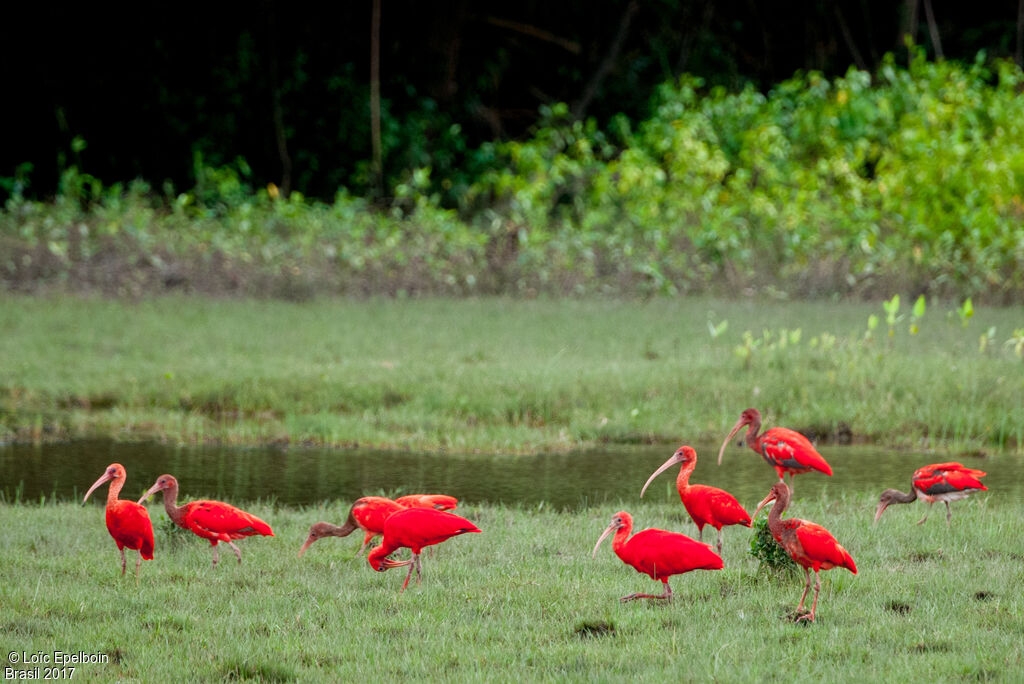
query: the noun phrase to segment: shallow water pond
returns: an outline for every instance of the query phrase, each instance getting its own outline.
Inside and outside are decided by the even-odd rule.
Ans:
[[[0,446],[0,492],[4,500],[79,499],[112,461],[124,464],[129,476],[121,497],[136,499],[164,472],[179,478],[183,500],[206,497],[230,501],[273,500],[286,505],[307,505],[331,499],[351,500],[366,495],[393,495],[418,492],[451,494],[468,503],[478,502],[538,505],[542,503],[561,509],[635,501],[647,477],[674,452],[672,447],[642,446],[528,456],[430,454],[302,448],[199,448],[103,441],[82,441],[58,444]],[[872,447],[822,447],[820,451],[833,468],[833,477],[812,473],[796,477],[797,497],[838,496],[842,494],[865,497],[865,504],[888,486],[908,490],[911,473],[920,466],[956,458],[928,453],[898,452]],[[697,445],[699,461],[691,482],[719,486],[733,493],[748,509],[755,506],[776,479],[774,471],[751,450],[734,445],[727,448],[722,467],[716,465],[717,445]],[[987,485],[998,494],[1020,497],[1024,479],[1024,459],[1004,453],[983,457],[959,457],[966,465],[988,471]],[[674,487],[677,466],[655,479],[644,498],[654,501],[678,500]]]

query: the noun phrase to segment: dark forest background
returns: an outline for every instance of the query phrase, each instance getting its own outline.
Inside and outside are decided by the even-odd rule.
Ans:
[[[271,184],[329,200],[342,186],[359,195],[383,194],[410,169],[430,165],[435,179],[473,175],[484,161],[476,151],[482,142],[527,136],[546,105],[568,103],[572,117],[595,119],[599,126],[620,113],[632,120],[645,118],[655,86],[687,72],[731,91],[751,83],[763,91],[802,70],[818,70],[831,77],[853,66],[872,71],[888,51],[907,63],[906,37],[925,49],[929,59],[973,59],[978,52],[1021,60],[1022,0],[978,3],[905,0],[730,2],[669,0],[596,2],[502,2],[370,0],[320,4],[263,0],[253,3],[16,3],[5,7],[0,42],[5,75],[5,141],[0,152],[0,177],[19,173],[28,183],[28,195],[44,199],[55,192],[62,169],[72,165],[108,183],[143,178],[156,188],[190,188],[201,166],[241,165],[255,187]],[[374,173],[370,112],[373,9],[378,7],[382,177]]]

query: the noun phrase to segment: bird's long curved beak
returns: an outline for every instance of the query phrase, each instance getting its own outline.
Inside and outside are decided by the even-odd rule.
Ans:
[[[596,553],[602,542],[613,532],[619,527],[614,521],[606,528],[596,543],[592,553],[592,558],[596,557]]]
[[[642,498],[647,488],[656,477],[672,466],[682,461],[684,458],[680,455],[674,454],[649,477],[642,489],[640,497]]]
[[[718,465],[721,465],[724,452],[725,449],[728,444],[743,427],[748,424],[742,416],[733,427],[723,442],[718,455]]]
[[[758,505],[751,519],[756,519],[758,514],[764,506],[773,501],[777,498],[774,492],[772,492],[761,501]]]
[[[879,502],[874,518],[873,524],[877,524],[884,511],[888,507],[888,503],[884,502]]]
[[[83,504],[87,501],[90,495],[100,486],[114,477],[107,472],[104,472],[104,475],[99,478],[89,489],[85,495],[83,499]]]
[[[302,545],[298,552],[298,558],[301,558],[306,551],[317,539],[317,537],[310,535]]]
[[[155,483],[138,501],[137,503],[142,504],[151,496],[162,489],[159,483]]]
[[[401,567],[407,566],[412,564],[413,560],[398,561],[386,558],[381,561],[381,566],[386,569]]]

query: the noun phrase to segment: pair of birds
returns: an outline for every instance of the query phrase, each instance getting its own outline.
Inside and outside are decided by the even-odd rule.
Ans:
[[[656,477],[677,463],[682,463],[677,480],[677,488],[684,506],[698,528],[700,542],[681,534],[656,529],[646,530],[629,538],[633,521],[627,512],[617,512],[593,549],[592,557],[606,537],[615,531],[614,551],[625,563],[663,583],[665,591],[660,595],[632,594],[620,599],[625,601],[641,598],[668,599],[672,595],[668,577],[698,569],[721,570],[721,527],[735,524],[751,526],[751,518],[731,494],[715,487],[688,484],[696,463],[696,453],[690,446],[683,446],[647,479],[640,496]],[[745,426],[749,427],[744,442],[775,468],[780,480],[755,510],[754,518],[768,502],[777,501],[769,516],[769,528],[773,537],[806,572],[805,587],[796,611],[797,620],[814,621],[821,583],[819,571],[843,566],[856,575],[856,566],[851,556],[826,529],[815,523],[800,519],[781,519],[791,500],[792,490],[782,481],[785,474],[795,475],[816,470],[831,476],[832,469],[805,436],[788,428],[773,428],[759,435],[761,416],[757,409],[746,409],[724,440],[717,457],[720,465],[726,445]],[[928,502],[943,501],[947,507],[947,525],[951,518],[949,503],[987,488],[977,480],[986,473],[966,468],[958,463],[943,463],[924,467],[915,472],[911,493],[890,489],[882,493],[875,517],[875,523],[890,503],[908,503],[920,498]],[[718,533],[717,554],[701,542],[704,525],[715,527]],[[810,570],[815,572],[815,591],[811,610],[804,612],[803,607],[810,585]]]
[[[385,497],[369,496],[358,499],[352,505],[345,524],[340,526],[325,522],[312,524],[307,538],[299,550],[298,557],[302,556],[313,543],[327,536],[345,537],[359,528],[366,534],[357,555],[361,554],[374,536],[382,535],[382,542],[368,554],[368,562],[375,571],[382,572],[392,568],[408,566],[409,570],[400,590],[404,592],[415,569],[418,583],[422,580],[420,555],[423,548],[437,544],[457,535],[482,532],[479,528],[467,519],[449,512],[457,507],[458,500],[448,495],[418,495],[405,495],[394,500]],[[409,548],[412,554],[411,560],[397,561],[387,557],[401,548]]]
[[[274,536],[271,527],[258,517],[223,502],[206,500],[194,501],[182,506],[176,505],[179,486],[175,477],[169,474],[161,475],[150,489],[136,502],[118,498],[126,479],[126,468],[117,462],[108,466],[101,477],[92,485],[83,498],[83,504],[95,490],[105,483],[110,482],[106,507],[106,525],[121,554],[122,576],[126,571],[125,547],[139,552],[135,570],[137,577],[143,559],[152,561],[154,550],[153,530],[148,511],[141,503],[157,492],[162,491],[166,513],[174,523],[209,541],[213,548],[213,567],[219,561],[218,542],[224,542],[230,546],[241,564],[241,551],[233,541],[252,535]]]

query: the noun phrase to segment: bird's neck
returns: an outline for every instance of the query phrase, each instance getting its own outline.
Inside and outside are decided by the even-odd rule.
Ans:
[[[777,498],[769,514],[768,521],[769,530],[775,538],[781,537],[783,530],[782,514],[789,505],[789,496]]]
[[[328,536],[344,537],[349,535],[356,529],[356,525],[349,521],[345,525],[339,526],[331,524],[327,524],[326,532]]]
[[[891,490],[893,500],[898,503],[910,503],[916,500],[918,495],[916,489],[913,485],[910,492],[906,493],[896,490]]]
[[[109,506],[115,503],[119,499],[119,495],[124,485],[125,478],[121,477],[117,477],[111,481],[108,488],[107,505]]]
[[[621,558],[623,558],[623,553],[627,542],[632,530],[631,525],[626,525],[616,530],[613,540],[613,551]]]
[[[184,524],[184,512],[183,507],[176,506],[176,501],[178,493],[178,485],[175,484],[163,490],[163,499],[165,510],[169,518],[176,524],[180,526]]]
[[[746,434],[743,441],[751,448],[756,451],[759,451],[758,447],[759,437],[758,433],[761,427],[761,421],[754,421],[749,424]]]
[[[682,466],[676,479],[677,488],[681,493],[689,488],[689,479],[695,468],[696,463],[687,463]]]

